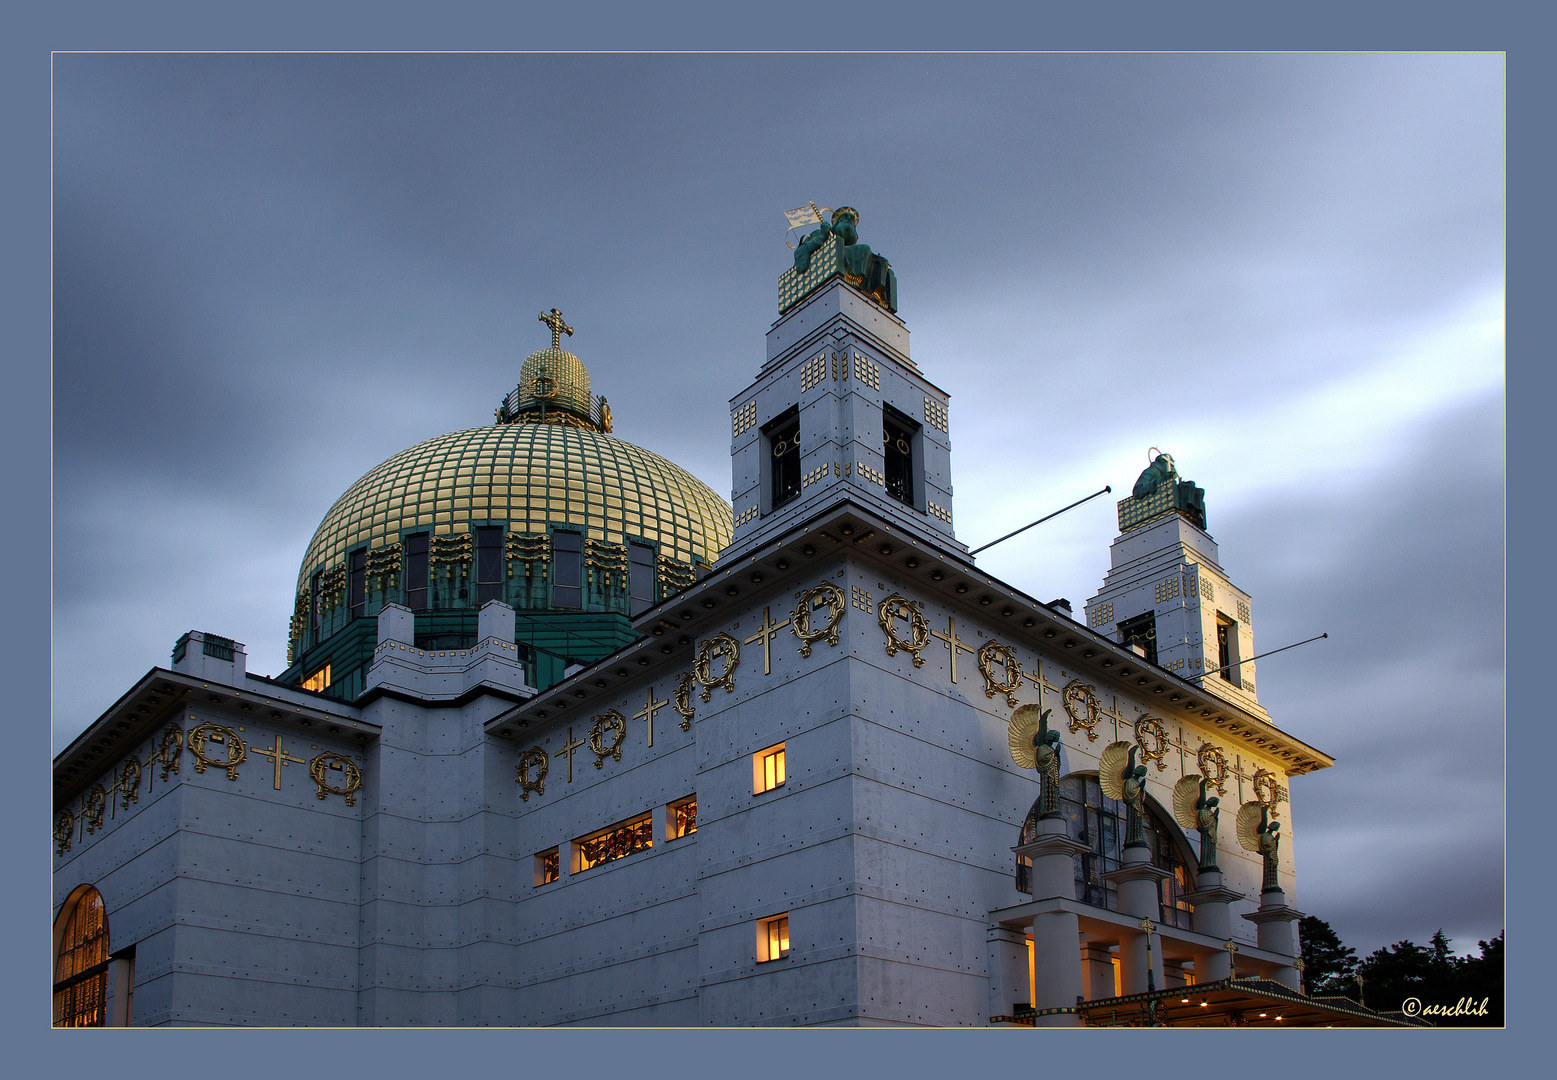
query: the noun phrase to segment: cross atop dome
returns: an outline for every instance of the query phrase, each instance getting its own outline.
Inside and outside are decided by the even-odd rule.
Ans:
[[[574,329],[566,324],[561,311],[556,307],[547,312],[540,313],[538,319],[549,326],[552,333],[552,349],[560,349],[561,334],[573,335]]]

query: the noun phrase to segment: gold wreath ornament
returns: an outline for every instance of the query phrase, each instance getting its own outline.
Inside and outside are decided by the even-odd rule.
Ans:
[[[127,810],[131,802],[138,802],[138,791],[142,776],[142,765],[134,754],[126,758],[121,767],[116,785],[120,794],[120,808]]]
[[[83,815],[86,820],[86,830],[88,834],[92,834],[103,825],[103,818],[108,802],[106,791],[100,785],[94,784],[88,792],[83,808]]]
[[[930,634],[928,624],[921,611],[922,603],[909,600],[895,592],[881,601],[878,606],[878,622],[887,638],[886,652],[890,656],[901,650],[911,653],[914,668],[922,667],[924,663],[921,653],[929,642]],[[910,637],[906,640],[898,635],[896,625],[897,619],[904,619],[909,623]]]
[[[1072,734],[1084,728],[1089,741],[1095,741],[1097,737],[1095,729],[1100,717],[1100,708],[1095,692],[1095,688],[1078,680],[1072,680],[1063,688],[1062,695],[1063,706],[1070,720],[1069,729]],[[1084,714],[1085,718],[1078,714],[1078,709]]]
[[[837,646],[839,642],[839,627],[846,608],[845,596],[841,588],[829,582],[823,582],[810,589],[796,593],[798,603],[791,615],[790,629],[800,642],[800,656],[809,657],[812,651],[812,643],[825,638],[830,646]],[[825,607],[829,613],[825,625],[819,628],[812,626],[811,614]]]
[[[987,698],[992,698],[1003,693],[1009,707],[1015,708],[1018,703],[1013,691],[1022,683],[1023,673],[1013,650],[1004,644],[990,640],[978,650],[977,657],[979,669],[986,685],[985,693]],[[1002,668],[1006,677],[1002,680],[996,678],[994,672],[997,667]]]
[[[56,818],[53,834],[55,842],[55,855],[59,856],[68,853],[71,849],[75,823],[75,817],[68,808],[61,808]]]
[[[521,801],[528,801],[529,795],[532,791],[539,795],[544,795],[544,783],[549,767],[548,755],[540,746],[533,746],[520,753],[516,767],[517,781],[521,787]],[[531,769],[535,769],[535,777],[531,778]]]
[[[1135,723],[1136,742],[1143,758],[1151,760],[1159,771],[1167,769],[1163,758],[1170,742],[1160,719],[1149,715],[1142,715]],[[1147,739],[1154,740],[1155,748],[1147,746]]]
[[[709,702],[713,688],[723,686],[728,693],[734,693],[733,673],[739,663],[740,645],[736,639],[725,633],[720,633],[699,644],[699,651],[694,666],[694,677],[703,688],[700,696],[702,701]],[[712,674],[713,660],[720,657],[725,658],[726,666],[723,674],[716,678]]]
[[[588,735],[589,748],[596,756],[595,765],[597,769],[603,768],[603,761],[607,756],[619,762],[621,758],[621,747],[625,737],[627,724],[625,716],[614,708],[596,716]],[[614,731],[614,736],[607,745],[605,734],[606,729]]]
[[[148,769],[157,762],[162,765],[160,780],[167,781],[170,773],[178,774],[184,745],[184,732],[178,725],[173,724],[163,731],[158,748],[148,762]]]
[[[229,780],[238,780],[237,766],[246,759],[247,753],[243,740],[231,729],[221,725],[205,722],[190,730],[187,739],[189,749],[196,760],[195,771],[202,774],[208,766],[225,769]],[[206,753],[207,744],[223,745],[227,751],[225,760],[217,760]]]
[[[347,806],[355,806],[355,793],[362,787],[362,776],[360,768],[347,756],[326,751],[316,756],[309,764],[309,772],[318,787],[317,796],[320,800],[326,799],[329,794],[343,795]],[[330,784],[328,774],[332,771],[343,773],[343,783],[339,785]]]
[[[1226,796],[1225,783],[1228,767],[1224,751],[1218,746],[1203,742],[1197,752],[1197,763],[1208,784],[1216,787],[1219,795]]]
[[[694,672],[686,672],[681,675],[671,696],[673,709],[682,717],[680,729],[688,732],[695,714],[692,699],[694,683]]]

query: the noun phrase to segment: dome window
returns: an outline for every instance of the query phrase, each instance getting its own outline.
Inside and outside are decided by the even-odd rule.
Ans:
[[[583,607],[582,588],[582,536],[579,532],[558,530],[552,533],[553,556],[552,561],[553,585],[553,603],[555,607],[579,609]]]
[[[478,608],[491,600],[504,600],[503,556],[504,529],[500,526],[476,527],[476,604]]]
[[[629,545],[630,573],[630,615],[636,615],[655,604],[655,551],[651,545],[631,541]]]
[[[408,536],[405,542],[405,574],[406,606],[414,611],[427,610],[428,602],[430,535],[425,533]]]

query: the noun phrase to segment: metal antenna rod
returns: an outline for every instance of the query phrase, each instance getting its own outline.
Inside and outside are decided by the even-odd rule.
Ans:
[[[1188,676],[1186,680],[1199,679],[1222,672],[1267,656],[1318,640],[1327,639],[1327,632],[1315,637],[1266,652],[1220,668]]]
[[[970,556],[1011,538],[1037,525],[1086,502],[1102,494],[1111,492],[1111,486],[1105,486],[1103,489],[1073,503],[1050,514],[969,552]]]

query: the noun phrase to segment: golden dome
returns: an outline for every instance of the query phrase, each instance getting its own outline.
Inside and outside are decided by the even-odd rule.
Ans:
[[[657,544],[661,557],[689,565],[698,561],[712,563],[733,536],[732,508],[707,485],[663,457],[602,432],[565,424],[511,423],[459,431],[433,438],[395,455],[356,481],[327,512],[307,549],[297,582],[300,594],[315,571],[344,565],[347,551],[365,543],[377,549],[401,541],[402,533],[426,531],[436,535],[467,533],[477,524],[504,524],[510,532],[546,533],[548,525],[578,528],[594,540],[622,544],[631,539]],[[525,370],[543,354],[550,365],[558,353],[577,364],[586,401],[589,380],[577,358],[559,350],[543,350],[526,361]]]
[[[550,347],[533,352],[524,362],[521,369],[516,408],[521,409],[542,405],[552,408],[562,408],[588,419],[593,416],[593,403],[590,378],[587,369],[577,356],[558,347]]]

